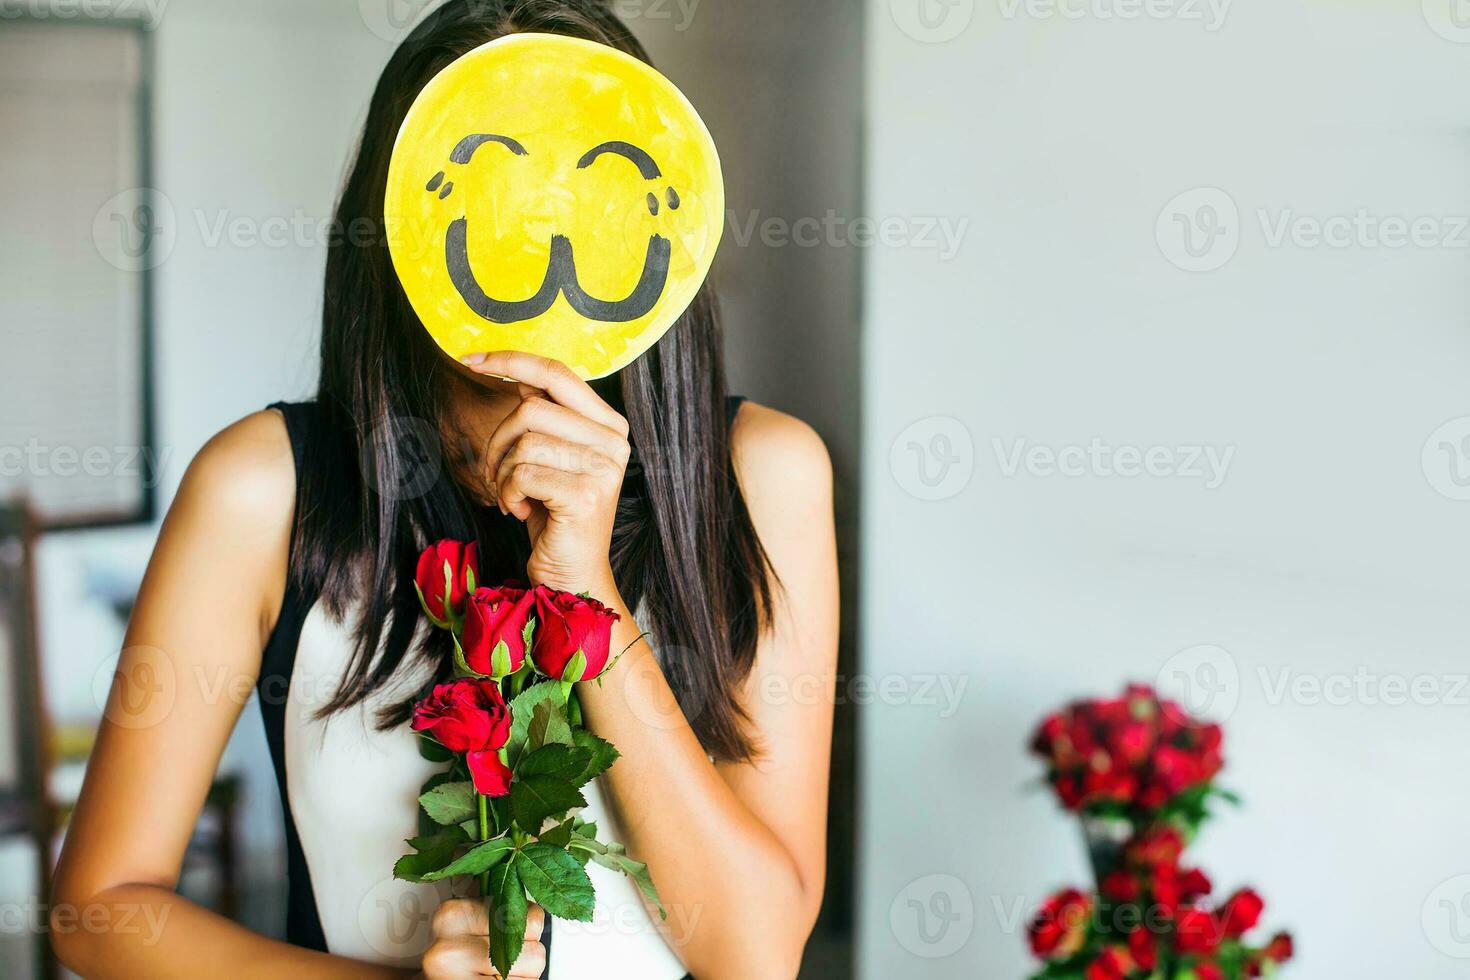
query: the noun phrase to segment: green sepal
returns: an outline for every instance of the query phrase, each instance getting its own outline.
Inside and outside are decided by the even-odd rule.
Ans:
[[[466,578],[467,596],[471,596],[477,591],[478,587],[477,577],[473,565],[466,562],[465,566]]]
[[[420,603],[422,611],[426,617],[435,626],[442,629],[451,629],[450,623],[440,619],[431,613],[421,589],[416,581],[414,587]]]
[[[460,875],[479,875],[489,870],[502,861],[515,849],[514,842],[508,837],[500,837],[481,844],[471,849],[457,859],[440,869],[423,876],[423,881],[435,881],[448,877]]]
[[[517,861],[501,861],[490,870],[488,888],[489,958],[501,976],[509,976],[511,966],[520,955],[524,941],[528,912],[524,888],[517,874]]]
[[[446,826],[456,825],[478,815],[478,803],[472,783],[465,781],[443,783],[422,794],[419,801],[424,810],[435,823]]]
[[[460,675],[477,678],[482,678],[486,676],[474,670],[468,664],[458,635],[452,634],[455,667]]]
[[[563,919],[587,922],[592,921],[595,904],[595,892],[589,877],[581,864],[563,849],[544,843],[533,843],[518,851],[514,859],[517,872],[529,895],[550,914]]]
[[[587,668],[588,659],[580,648],[569,660],[563,670],[561,679],[565,685],[581,681]]]
[[[501,639],[496,644],[491,653],[491,677],[497,680],[501,679],[512,673],[511,661],[508,646],[505,640]]]

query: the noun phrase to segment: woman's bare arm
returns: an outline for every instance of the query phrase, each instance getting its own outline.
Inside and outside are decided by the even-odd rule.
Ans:
[[[193,461],[160,533],[126,636],[124,651],[56,876],[51,938],[61,960],[87,978],[193,979],[200,977],[401,977],[402,973],[294,947],[260,936],[179,897],[174,891],[184,852],[229,736],[259,674],[262,651],[280,610],[294,509],[294,466],[284,424],[276,412],[260,412],[232,426],[213,439]]]
[[[670,916],[666,929],[692,973],[702,979],[794,977],[821,903],[825,868],[825,837],[838,623],[838,590],[830,462],[819,438],[803,423],[759,405],[745,407],[733,433],[737,469],[751,516],[779,581],[770,627],[762,639],[742,697],[760,758],[748,764],[712,766],[675,701],[648,645],[639,641],[602,683],[579,686],[591,726],[623,753],[607,775],[630,853],[647,862]],[[639,630],[623,601],[610,591],[623,617],[614,633],[614,650],[634,642]]]

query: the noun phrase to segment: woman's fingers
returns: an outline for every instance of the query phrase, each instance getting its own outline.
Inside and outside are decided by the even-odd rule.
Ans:
[[[507,486],[516,467],[524,463],[608,481],[609,485],[621,481],[622,465],[597,450],[584,444],[573,442],[536,432],[527,432],[501,458],[495,473],[491,474],[496,488]],[[506,506],[502,490],[501,505]]]
[[[626,435],[627,422],[614,410],[583,380],[561,362],[527,353],[502,351],[483,354],[471,354],[462,361],[476,373],[509,379],[545,392],[551,400],[586,416]]]
[[[528,940],[523,947],[520,955],[512,966],[509,976],[518,979],[535,980],[541,976],[545,968],[547,955],[545,946],[541,942]]]
[[[482,900],[454,899],[441,904],[435,913],[432,924],[435,940],[423,958],[424,974],[431,980],[480,976],[499,977],[488,957],[488,915]],[[546,951],[540,940],[545,926],[545,912],[539,905],[529,904],[522,951],[508,975],[513,978],[540,978],[546,963]]]
[[[498,482],[496,476],[506,455],[528,433],[534,432],[590,447],[605,457],[621,464],[626,464],[630,451],[626,435],[576,411],[541,397],[532,397],[523,400],[502,422],[492,434],[485,448],[483,463],[486,478]]]
[[[499,486],[501,507],[523,521],[530,515],[532,501],[540,501],[550,510],[566,513],[578,512],[582,504],[595,505],[585,481],[576,474],[533,463],[518,463]]]
[[[541,906],[534,904],[529,904],[526,930],[525,935],[525,940],[539,940],[543,933],[545,922],[545,915],[544,910]]]

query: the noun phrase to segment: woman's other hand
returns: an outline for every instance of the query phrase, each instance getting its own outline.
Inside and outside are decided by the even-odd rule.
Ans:
[[[474,899],[453,899],[442,904],[436,911],[432,922],[434,940],[422,958],[422,977],[426,980],[461,980],[477,977],[500,977],[489,959],[488,914],[482,901]],[[539,905],[529,904],[524,945],[508,976],[517,980],[534,980],[542,976],[546,963],[546,950],[541,941],[545,913]]]

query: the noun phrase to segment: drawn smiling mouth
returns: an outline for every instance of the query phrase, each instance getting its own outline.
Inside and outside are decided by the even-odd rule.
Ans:
[[[512,323],[538,318],[552,306],[558,295],[563,295],[574,310],[587,319],[608,322],[628,322],[642,317],[652,310],[663,292],[668,276],[671,251],[670,240],[656,234],[650,237],[640,278],[630,293],[622,299],[606,300],[587,294],[578,281],[571,241],[561,234],[552,236],[546,274],[537,292],[526,299],[509,301],[493,298],[483,289],[470,266],[467,247],[467,219],[462,217],[448,225],[446,240],[446,259],[449,276],[460,296],[477,315],[494,323]]]

